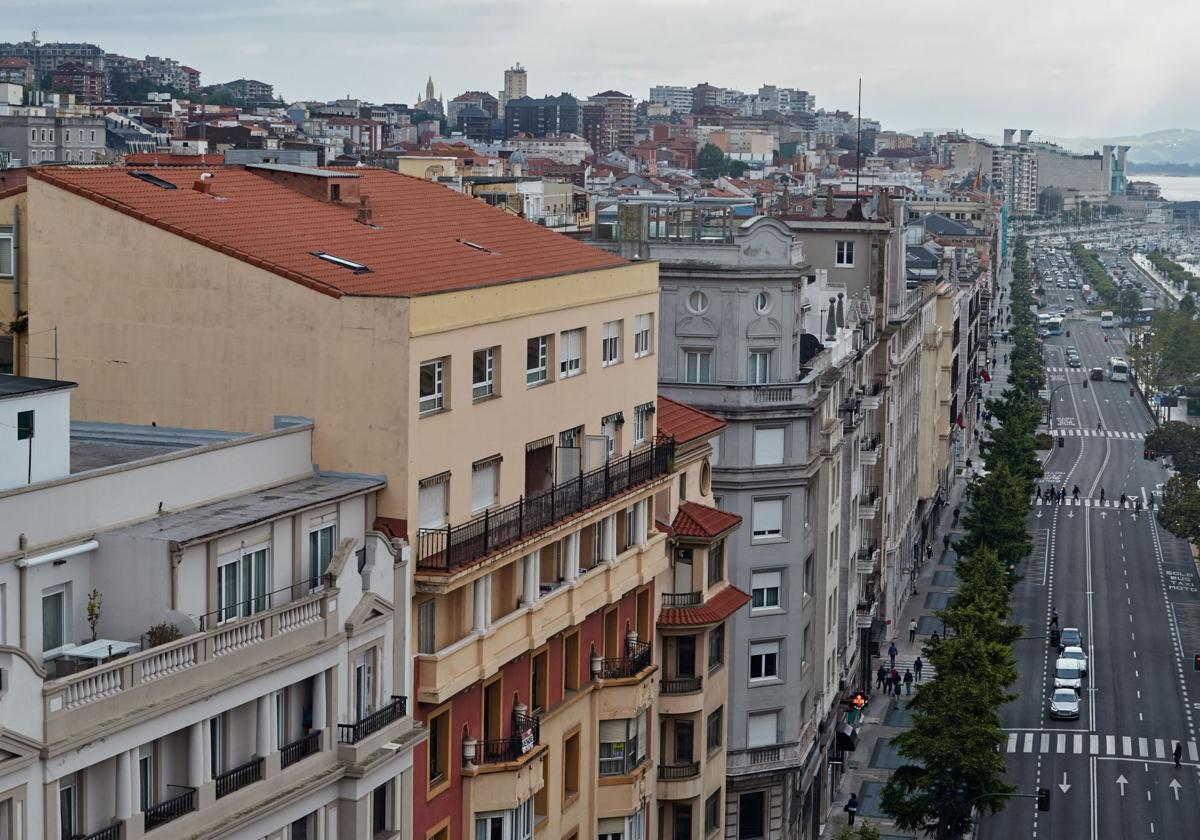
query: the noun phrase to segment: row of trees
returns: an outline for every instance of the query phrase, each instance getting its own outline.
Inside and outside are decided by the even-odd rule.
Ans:
[[[1155,309],[1152,330],[1134,329],[1134,338],[1130,343],[1129,353],[1144,389],[1150,392],[1168,391],[1175,386],[1194,387],[1200,385],[1195,378],[1200,370],[1200,321],[1196,320],[1195,313],[1181,306],[1179,310]],[[1193,391],[1200,397],[1200,390]]]
[[[1166,279],[1177,287],[1186,289],[1191,292],[1200,292],[1200,279],[1177,263],[1158,251],[1149,251],[1147,257],[1156,270]]]
[[[1087,276],[1087,283],[1092,286],[1103,301],[1107,304],[1112,304],[1117,300],[1118,290],[1107,271],[1100,262],[1095,253],[1085,248],[1077,242],[1072,244],[1072,252],[1077,263]]]
[[[1000,811],[1015,788],[1003,780],[1005,766],[1001,747],[1006,737],[1001,726],[1000,707],[1014,698],[1008,689],[1018,676],[1012,644],[1022,635],[1022,627],[1011,622],[1012,598],[1019,563],[1032,549],[1027,523],[1034,484],[1041,474],[1033,439],[1043,409],[1037,395],[1045,380],[1037,344],[1028,248],[1023,237],[1015,242],[1010,303],[1013,313],[1011,370],[1006,391],[986,405],[993,418],[989,439],[981,446],[986,472],[974,479],[968,489],[970,504],[962,523],[966,534],[956,545],[960,589],[947,608],[937,613],[947,627],[946,637],[926,645],[924,652],[936,671],[936,678],[922,685],[909,706],[915,725],[894,740],[898,751],[907,760],[890,778],[882,793],[882,807],[902,830],[919,831],[942,839],[960,836],[971,828],[975,808]]]
[[[1177,473],[1169,479],[1163,489],[1162,503],[1157,514],[1159,523],[1174,535],[1195,542],[1200,542],[1200,427],[1177,421],[1166,422],[1147,436],[1146,446],[1162,454],[1169,456]]]
[[[703,176],[710,179],[715,179],[722,176],[741,177],[748,167],[743,161],[731,159],[717,146],[711,143],[706,143],[702,148],[698,156],[698,168]]]

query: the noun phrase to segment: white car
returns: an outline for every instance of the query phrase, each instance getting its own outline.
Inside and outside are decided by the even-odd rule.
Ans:
[[[1050,717],[1062,719],[1075,719],[1079,717],[1080,713],[1078,696],[1073,689],[1064,688],[1055,690],[1050,701]]]
[[[1069,688],[1077,693],[1081,691],[1083,673],[1077,660],[1063,657],[1056,660],[1054,675],[1054,689]]]
[[[1088,667],[1088,661],[1087,656],[1081,647],[1073,645],[1065,648],[1058,659],[1073,659],[1079,663],[1079,668],[1083,677],[1087,677]]]

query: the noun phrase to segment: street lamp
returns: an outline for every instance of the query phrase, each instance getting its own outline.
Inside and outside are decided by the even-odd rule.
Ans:
[[[1053,394],[1062,388],[1067,387],[1073,384],[1077,384],[1069,380],[1050,389],[1047,399],[1047,428],[1053,433],[1052,425],[1053,409]],[[1087,380],[1083,380],[1085,387]]]

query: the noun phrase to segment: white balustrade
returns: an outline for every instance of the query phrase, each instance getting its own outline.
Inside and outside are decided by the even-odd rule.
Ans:
[[[284,610],[279,615],[279,629],[282,634],[302,626],[318,621],[321,617],[321,600],[311,600],[302,602],[295,606]]]
[[[142,681],[147,682],[177,673],[192,667],[196,664],[195,643],[189,643],[152,654],[141,662],[142,672]]]
[[[119,668],[88,675],[68,685],[66,692],[66,707],[72,709],[114,695],[122,691],[124,686],[123,671]]]
[[[259,619],[231,625],[228,629],[218,630],[213,639],[213,650],[214,656],[220,656],[232,651],[260,642],[263,638],[264,623],[263,619]]]

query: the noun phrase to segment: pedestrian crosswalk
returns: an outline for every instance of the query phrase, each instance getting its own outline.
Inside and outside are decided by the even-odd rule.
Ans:
[[[1091,507],[1112,509],[1117,508],[1132,510],[1137,510],[1137,497],[1128,497],[1123,505],[1119,498],[1102,500],[1089,498],[1074,499],[1069,495],[1061,503],[1057,503],[1053,500],[1035,497],[1032,501],[1033,506],[1040,506]],[[1144,509],[1146,505],[1145,500],[1141,500]]]
[[[1177,741],[1170,739],[1133,736],[1104,735],[1082,732],[1013,731],[1008,733],[1006,745],[1002,751],[1011,754],[1080,754],[1165,760],[1172,759]],[[1190,762],[1200,762],[1200,751],[1195,740],[1183,742],[1183,757]]]
[[[1144,441],[1146,433],[1114,430],[1098,430],[1087,428],[1083,429],[1075,428],[1056,428],[1050,433],[1053,435],[1091,437],[1099,437],[1124,440]]]
[[[895,662],[895,667],[902,679],[908,669],[914,674],[914,681],[917,673],[914,665],[916,656],[904,657],[898,656]],[[922,665],[920,682],[913,681],[914,689],[918,685],[929,681],[936,676],[936,670],[930,661],[922,656]],[[890,658],[885,654],[880,663],[886,668],[890,665]]]

